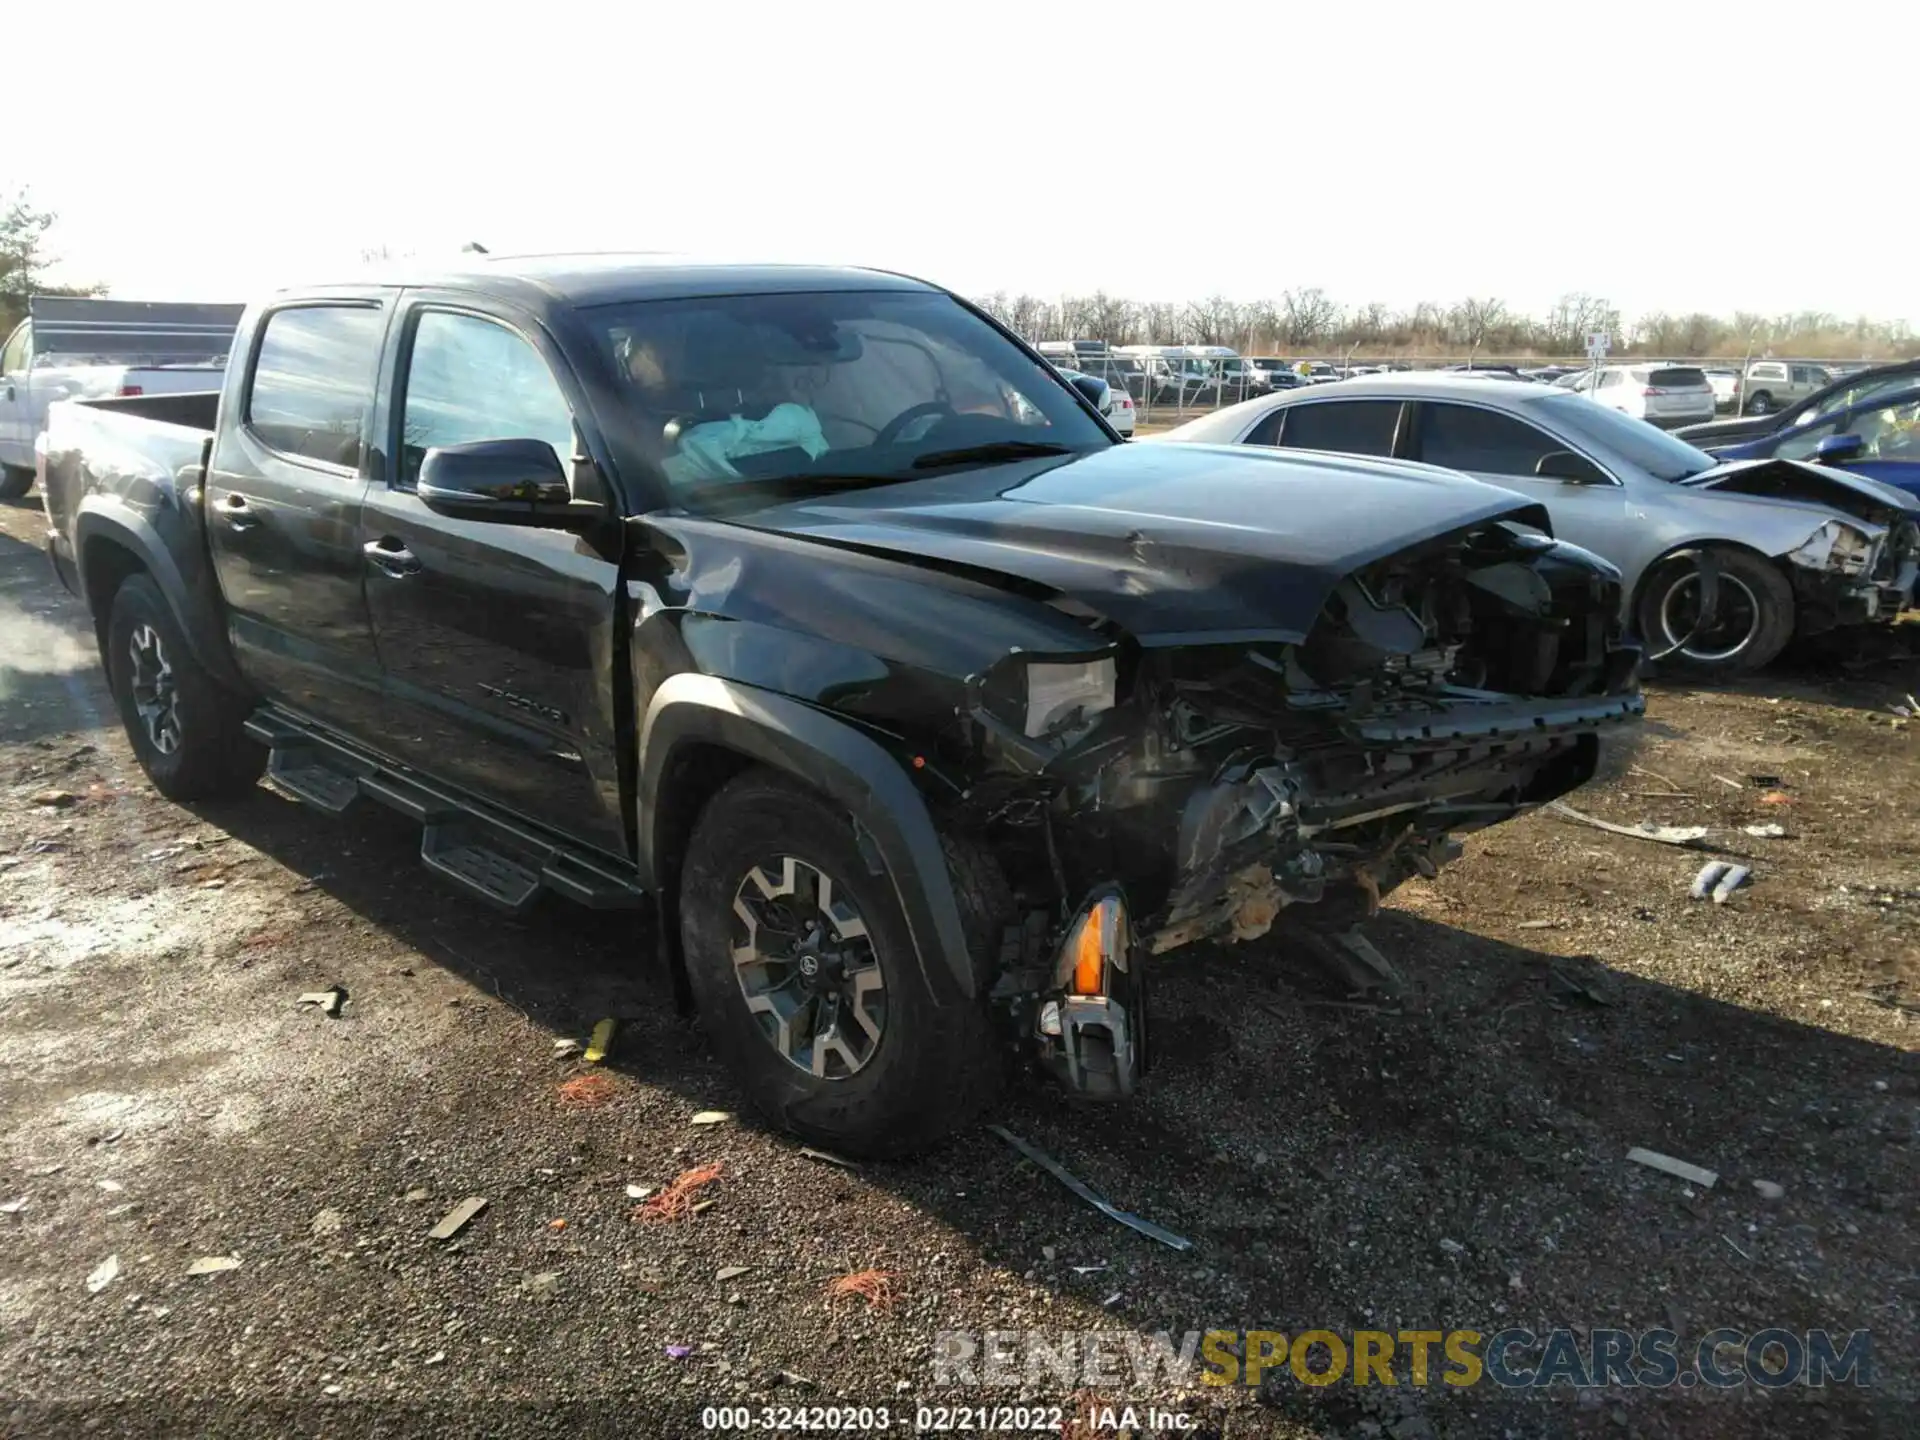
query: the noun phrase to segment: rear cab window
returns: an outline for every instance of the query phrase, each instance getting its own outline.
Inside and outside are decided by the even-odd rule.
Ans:
[[[1278,440],[1263,443],[1276,443],[1282,447],[1319,450],[1367,456],[1391,457],[1402,403],[1396,400],[1352,400],[1319,402],[1288,407],[1278,413],[1285,417]]]
[[[363,431],[371,405],[383,335],[384,312],[372,303],[299,304],[271,312],[263,326],[248,390],[245,425],[261,442],[285,456],[348,469],[359,469]]]

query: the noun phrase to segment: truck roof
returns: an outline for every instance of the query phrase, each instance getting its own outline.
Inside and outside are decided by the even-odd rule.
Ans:
[[[704,261],[682,255],[644,252],[588,252],[526,255],[466,255],[456,265],[383,267],[333,280],[333,285],[373,285],[469,289],[502,296],[561,302],[578,308],[645,300],[721,295],[870,290],[935,291],[935,285],[887,271],[853,267]],[[308,290],[325,287],[303,285],[288,290]]]

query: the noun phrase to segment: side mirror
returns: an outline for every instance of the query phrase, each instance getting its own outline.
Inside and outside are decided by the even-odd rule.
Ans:
[[[1858,459],[1865,453],[1866,443],[1863,437],[1857,434],[1837,434],[1823,438],[1817,443],[1811,458],[1816,464],[1839,465]]]
[[[430,510],[456,518],[548,528],[566,528],[584,518],[597,518],[605,513],[599,504],[573,501],[564,471],[551,444],[533,439],[501,439],[430,448],[423,457],[415,494]]]
[[[1537,477],[1557,479],[1569,484],[1584,485],[1599,485],[1607,483],[1607,477],[1592,462],[1572,451],[1559,450],[1547,452],[1538,460],[1534,472]]]
[[[1072,379],[1069,383],[1098,411],[1107,403],[1110,391],[1105,383],[1096,377],[1081,375]]]

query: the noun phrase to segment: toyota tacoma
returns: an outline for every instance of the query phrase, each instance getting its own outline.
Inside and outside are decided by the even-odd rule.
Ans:
[[[1346,938],[1394,886],[1457,855],[1458,836],[1534,809],[1591,777],[1602,738],[1642,710],[1615,569],[1551,535],[1542,507],[1511,492],[1424,465],[1312,454],[1121,444],[1085,396],[979,309],[932,285],[879,271],[697,266],[640,259],[475,259],[471,270],[287,290],[247,309],[219,393],[56,403],[40,461],[53,566],[90,607],[110,684],[137,758],[160,793],[183,801],[242,793],[260,778],[325,813],[378,801],[420,822],[426,866],[479,898],[518,913],[550,894],[597,907],[651,906],[661,955],[754,1102],[797,1134],[866,1154],[921,1148],[976,1111],[1008,1073],[1047,1077],[1090,1097],[1130,1095],[1147,1061],[1146,978],[1199,943],[1258,940],[1278,923]]]

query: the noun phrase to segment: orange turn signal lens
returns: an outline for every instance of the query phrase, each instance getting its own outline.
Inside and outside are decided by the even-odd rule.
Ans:
[[[1071,982],[1072,994],[1097,997],[1105,992],[1105,967],[1125,941],[1124,906],[1117,895],[1107,895],[1081,916],[1070,942],[1070,952],[1073,962]]]

